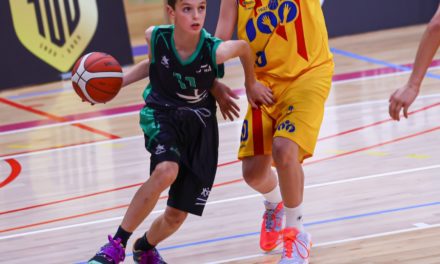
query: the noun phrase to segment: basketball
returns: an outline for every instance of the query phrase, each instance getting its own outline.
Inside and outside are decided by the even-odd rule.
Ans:
[[[76,62],[72,71],[72,76],[71,78],[73,87],[75,91],[82,100],[89,102],[92,104],[105,103],[113,99],[118,93],[121,88],[123,77],[122,69],[118,61],[114,58],[111,55],[99,52],[92,52],[83,56]]]

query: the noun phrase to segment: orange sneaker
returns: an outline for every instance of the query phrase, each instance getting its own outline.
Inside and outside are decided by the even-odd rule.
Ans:
[[[261,228],[260,239],[260,248],[264,251],[270,251],[276,248],[280,243],[280,235],[282,230],[282,226],[284,214],[284,208],[282,202],[278,203],[275,209],[270,209],[274,207],[270,203],[266,201],[264,202],[266,210],[263,216],[263,220]]]
[[[283,250],[282,257],[279,264],[309,264],[309,257],[311,246],[312,246],[310,233],[304,232],[299,232],[299,230],[295,228],[285,228],[283,232]]]

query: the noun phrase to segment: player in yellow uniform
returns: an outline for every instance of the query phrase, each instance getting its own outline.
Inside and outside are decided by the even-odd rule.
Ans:
[[[241,142],[238,156],[242,161],[243,177],[249,185],[264,196],[266,210],[264,214],[260,239],[260,245],[263,250],[270,251],[278,245],[279,235],[283,235],[284,248],[281,263],[308,263],[311,237],[303,228],[302,211],[304,180],[302,162],[313,154],[324,112],[324,105],[330,89],[334,66],[333,57],[329,49],[327,31],[319,0],[222,0],[216,36],[225,40],[230,39],[236,25],[239,38],[247,41],[256,55],[254,69],[257,79],[272,90],[275,102],[272,106],[249,107],[242,127]],[[272,162],[275,164],[278,176],[271,170]],[[282,230],[282,219],[286,215],[286,227]]]

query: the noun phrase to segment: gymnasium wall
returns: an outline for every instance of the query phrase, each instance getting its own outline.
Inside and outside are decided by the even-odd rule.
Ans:
[[[1,0],[0,5],[0,50],[2,54],[2,59],[0,63],[0,89],[10,88],[59,80],[69,74],[62,74],[69,72],[77,58],[82,54],[92,51],[102,51],[113,55],[124,65],[133,64],[133,59],[131,46],[145,45],[144,32],[148,26],[164,23],[163,0],[5,0]],[[440,0],[325,0],[323,8],[330,37],[334,37],[377,30],[424,23],[428,22],[437,8]],[[221,0],[208,0],[208,14],[205,26],[211,33],[215,32],[219,8]],[[62,10],[61,20],[57,20],[56,13],[53,17],[48,17],[44,6],[45,2],[58,3]],[[63,42],[59,34],[51,35],[48,20],[49,18],[53,21],[52,26],[62,24],[66,34]],[[76,2],[82,11],[84,8],[83,16],[77,22],[74,10]],[[65,2],[71,3],[71,18],[66,17]],[[75,26],[80,29],[81,33],[68,30],[74,30]],[[38,12],[36,3],[40,7]],[[83,38],[75,40],[78,36]]]
[[[111,54],[123,65],[133,64],[131,48],[125,15],[123,1],[118,0],[0,0],[0,34],[1,38],[0,45],[1,58],[0,65],[0,89],[3,89],[60,80],[71,70],[76,60],[83,54],[93,51],[99,51]]]

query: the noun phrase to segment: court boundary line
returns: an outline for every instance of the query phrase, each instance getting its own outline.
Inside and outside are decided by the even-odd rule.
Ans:
[[[46,117],[57,122],[62,122],[66,121],[66,119],[34,108],[26,106],[22,104],[6,99],[0,97],[0,102],[15,108],[20,109],[27,112]],[[70,125],[86,131],[103,136],[107,138],[114,139],[120,138],[119,136],[91,127],[81,124],[76,124]]]
[[[342,180],[332,181],[324,183],[308,185],[304,187],[307,189],[318,188],[341,184],[349,183],[353,182],[385,177],[398,175],[401,174],[405,174],[417,171],[424,170],[436,169],[440,168],[440,164],[430,166],[398,171],[377,174]],[[61,230],[73,228],[81,226],[93,225],[94,224],[114,221],[119,220],[124,217],[122,216],[92,221],[60,227],[50,228],[27,232],[3,236],[0,236],[0,240],[36,234],[44,233]],[[211,205],[231,202],[259,197],[262,195],[260,194],[245,195],[247,196],[236,197],[215,201],[211,201],[206,204]],[[151,214],[159,212],[163,212],[164,208],[159,210],[154,210]],[[6,231],[1,230],[0,233],[6,233]],[[123,208],[117,205],[118,209]],[[63,220],[66,220],[64,216]]]
[[[19,152],[10,154],[0,155],[0,161],[5,159],[12,158],[17,158],[29,156],[34,155],[44,154],[63,150],[67,150],[85,147],[96,146],[103,144],[123,142],[138,138],[143,138],[143,135],[138,135],[136,136],[126,137],[122,137],[115,139],[110,139],[96,140],[87,142],[75,143],[63,146],[53,147],[49,147],[45,149],[41,149],[28,151]],[[388,118],[355,128],[349,129],[332,135],[326,136],[322,139],[318,139],[318,141],[322,141],[336,136],[337,135],[343,135],[358,131],[378,125],[389,122],[393,121],[392,119]],[[440,105],[440,101],[409,112],[408,115],[412,115],[420,112],[428,110],[432,108]],[[230,122],[226,122],[219,125],[219,127],[223,127],[233,125],[242,122],[242,120],[238,120]]]

